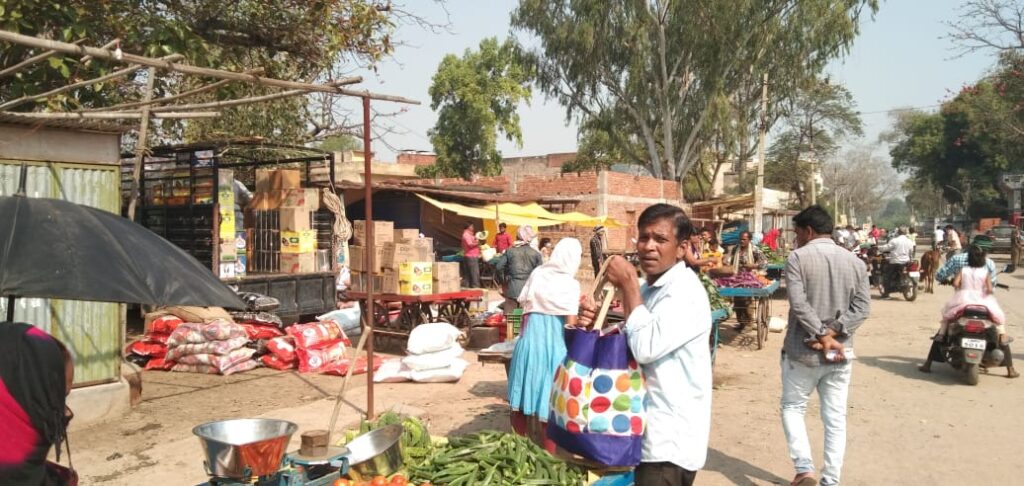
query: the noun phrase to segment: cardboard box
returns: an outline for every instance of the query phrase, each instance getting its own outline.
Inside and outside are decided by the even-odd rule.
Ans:
[[[223,279],[236,278],[236,272],[235,274],[236,267],[234,262],[230,262],[228,263],[221,263],[219,266],[219,278]]]
[[[375,246],[394,241],[393,222],[387,221],[374,221],[374,230]],[[366,241],[366,224],[365,220],[355,220],[353,223],[353,235],[356,245],[365,245]]]
[[[302,208],[308,211],[317,211],[320,207],[320,201],[319,190],[315,188],[304,188],[302,189],[285,189],[281,191],[282,200],[281,205],[282,208]]]
[[[373,275],[362,272],[350,272],[350,276],[351,290],[359,292],[367,292],[367,284],[372,284],[374,293],[383,293],[385,275]],[[395,280],[395,292],[387,292],[390,293],[397,293],[397,280]]]
[[[400,282],[417,283],[429,283],[433,281],[432,262],[409,262],[402,263],[397,267],[398,278]]]
[[[255,169],[255,192],[260,193],[271,191],[271,176],[274,171],[273,169]]]
[[[316,250],[316,232],[312,230],[304,231],[281,231],[281,254],[303,254],[308,253],[313,254]]]
[[[383,259],[382,266],[385,268],[398,269],[398,266],[403,263],[423,260],[416,258],[416,250],[412,245],[400,243],[389,242],[382,245],[383,247]]]
[[[316,255],[314,251],[307,253],[282,253],[280,256],[280,271],[283,273],[295,274],[300,273],[312,273],[316,271]]]
[[[303,208],[290,208],[282,207],[278,210],[279,214],[279,227],[281,231],[298,232],[311,230],[311,212]]]
[[[432,279],[431,281],[419,282],[407,282],[399,281],[399,288],[398,295],[428,295],[434,293]]]
[[[301,189],[301,175],[299,170],[289,169],[278,169],[273,172],[270,177],[270,189],[276,191],[286,189]]]
[[[363,272],[353,270],[349,272],[350,278],[349,289],[353,291],[361,292],[365,291],[366,285],[366,274]]]
[[[402,240],[414,240],[419,238],[419,230],[415,228],[409,229],[393,229],[395,243],[396,242],[402,242]]]
[[[437,280],[433,280],[434,293],[437,294],[454,293],[461,291],[461,283],[459,279]]]
[[[246,210],[263,211],[271,211],[280,208],[282,201],[282,191],[269,191],[265,192],[256,192],[251,202],[246,206]]]
[[[394,270],[385,269],[381,277],[381,283],[380,292],[390,294],[399,294],[399,282],[397,274]]]
[[[351,246],[349,249],[349,269],[362,272],[369,272],[366,266],[365,255],[365,247],[359,246]],[[380,274],[382,269],[384,246],[376,246],[374,257],[374,267],[371,273]]]
[[[433,278],[442,281],[448,281],[455,280],[457,283],[461,277],[460,270],[460,264],[457,262],[433,262]]]

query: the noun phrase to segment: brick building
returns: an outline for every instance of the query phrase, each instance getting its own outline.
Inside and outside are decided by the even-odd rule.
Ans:
[[[405,183],[426,186],[450,188],[460,186],[470,186],[498,191],[502,194],[524,196],[529,196],[550,211],[560,213],[576,211],[599,216],[610,216],[627,227],[609,230],[606,243],[608,250],[621,251],[632,247],[630,240],[636,236],[635,224],[640,213],[649,205],[661,202],[679,204],[679,188],[676,182],[610,171],[593,171],[574,173],[561,173],[561,165],[575,158],[573,152],[542,156],[510,158],[503,160],[503,174],[495,177],[477,177],[470,181],[456,178],[448,179],[421,179]],[[569,225],[545,230],[554,236],[575,236],[586,239],[589,235],[590,228],[574,228]]]

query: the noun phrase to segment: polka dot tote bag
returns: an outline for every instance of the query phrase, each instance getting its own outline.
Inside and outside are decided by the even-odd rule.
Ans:
[[[630,353],[625,335],[618,332],[602,335],[597,331],[566,327],[567,356],[556,372],[552,388],[550,414],[547,429],[548,437],[561,447],[584,458],[609,466],[634,466],[640,463],[642,438],[645,430],[646,388],[642,372]]]

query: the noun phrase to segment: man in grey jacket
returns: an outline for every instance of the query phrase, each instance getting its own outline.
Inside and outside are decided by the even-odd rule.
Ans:
[[[781,415],[789,450],[797,473],[791,485],[813,486],[818,484],[804,419],[808,399],[814,391],[818,391],[825,434],[824,465],[820,484],[824,486],[838,485],[845,451],[847,402],[853,359],[853,335],[868,316],[870,304],[869,289],[866,266],[854,254],[836,245],[831,238],[833,219],[821,206],[814,205],[805,209],[793,217],[798,248],[789,255],[785,270],[787,291],[790,304],[789,323],[782,350],[781,371],[782,382]]]

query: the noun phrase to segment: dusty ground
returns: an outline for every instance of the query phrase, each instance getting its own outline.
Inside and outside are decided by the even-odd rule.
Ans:
[[[932,375],[920,374],[915,367],[926,354],[939,309],[952,290],[941,286],[934,295],[923,294],[916,302],[873,300],[872,315],[857,337],[857,355],[850,398],[849,437],[843,483],[853,485],[904,484],[1013,484],[1020,450],[1024,449],[1024,426],[1017,410],[1024,393],[1024,381],[1005,379],[997,368],[976,387],[967,387],[948,365],[937,364]],[[75,463],[86,484],[199,484],[205,479],[200,448],[189,429],[203,421],[258,416],[295,420],[303,429],[325,428],[342,379],[262,369],[230,377],[154,372],[144,374],[144,402],[121,420],[71,433]],[[715,370],[715,408],[708,465],[698,476],[699,484],[720,485],[785,484],[793,477],[778,414],[779,381],[778,360],[782,334],[770,334],[767,348],[758,352],[750,347],[750,335],[723,330],[724,341]],[[405,406],[424,412],[435,435],[457,434],[488,428],[507,429],[504,396],[504,370],[498,366],[473,364],[459,384],[392,384],[375,386],[376,411]],[[1010,333],[1020,339],[1024,307],[1024,273],[1002,277],[1014,290],[997,294],[1008,315]],[[366,402],[365,377],[355,377],[339,423],[355,423]],[[821,454],[821,430],[816,403],[808,410],[808,424],[817,461]],[[776,300],[772,313],[784,317],[786,310],[785,300]],[[1019,345],[1014,358],[1024,364]]]

